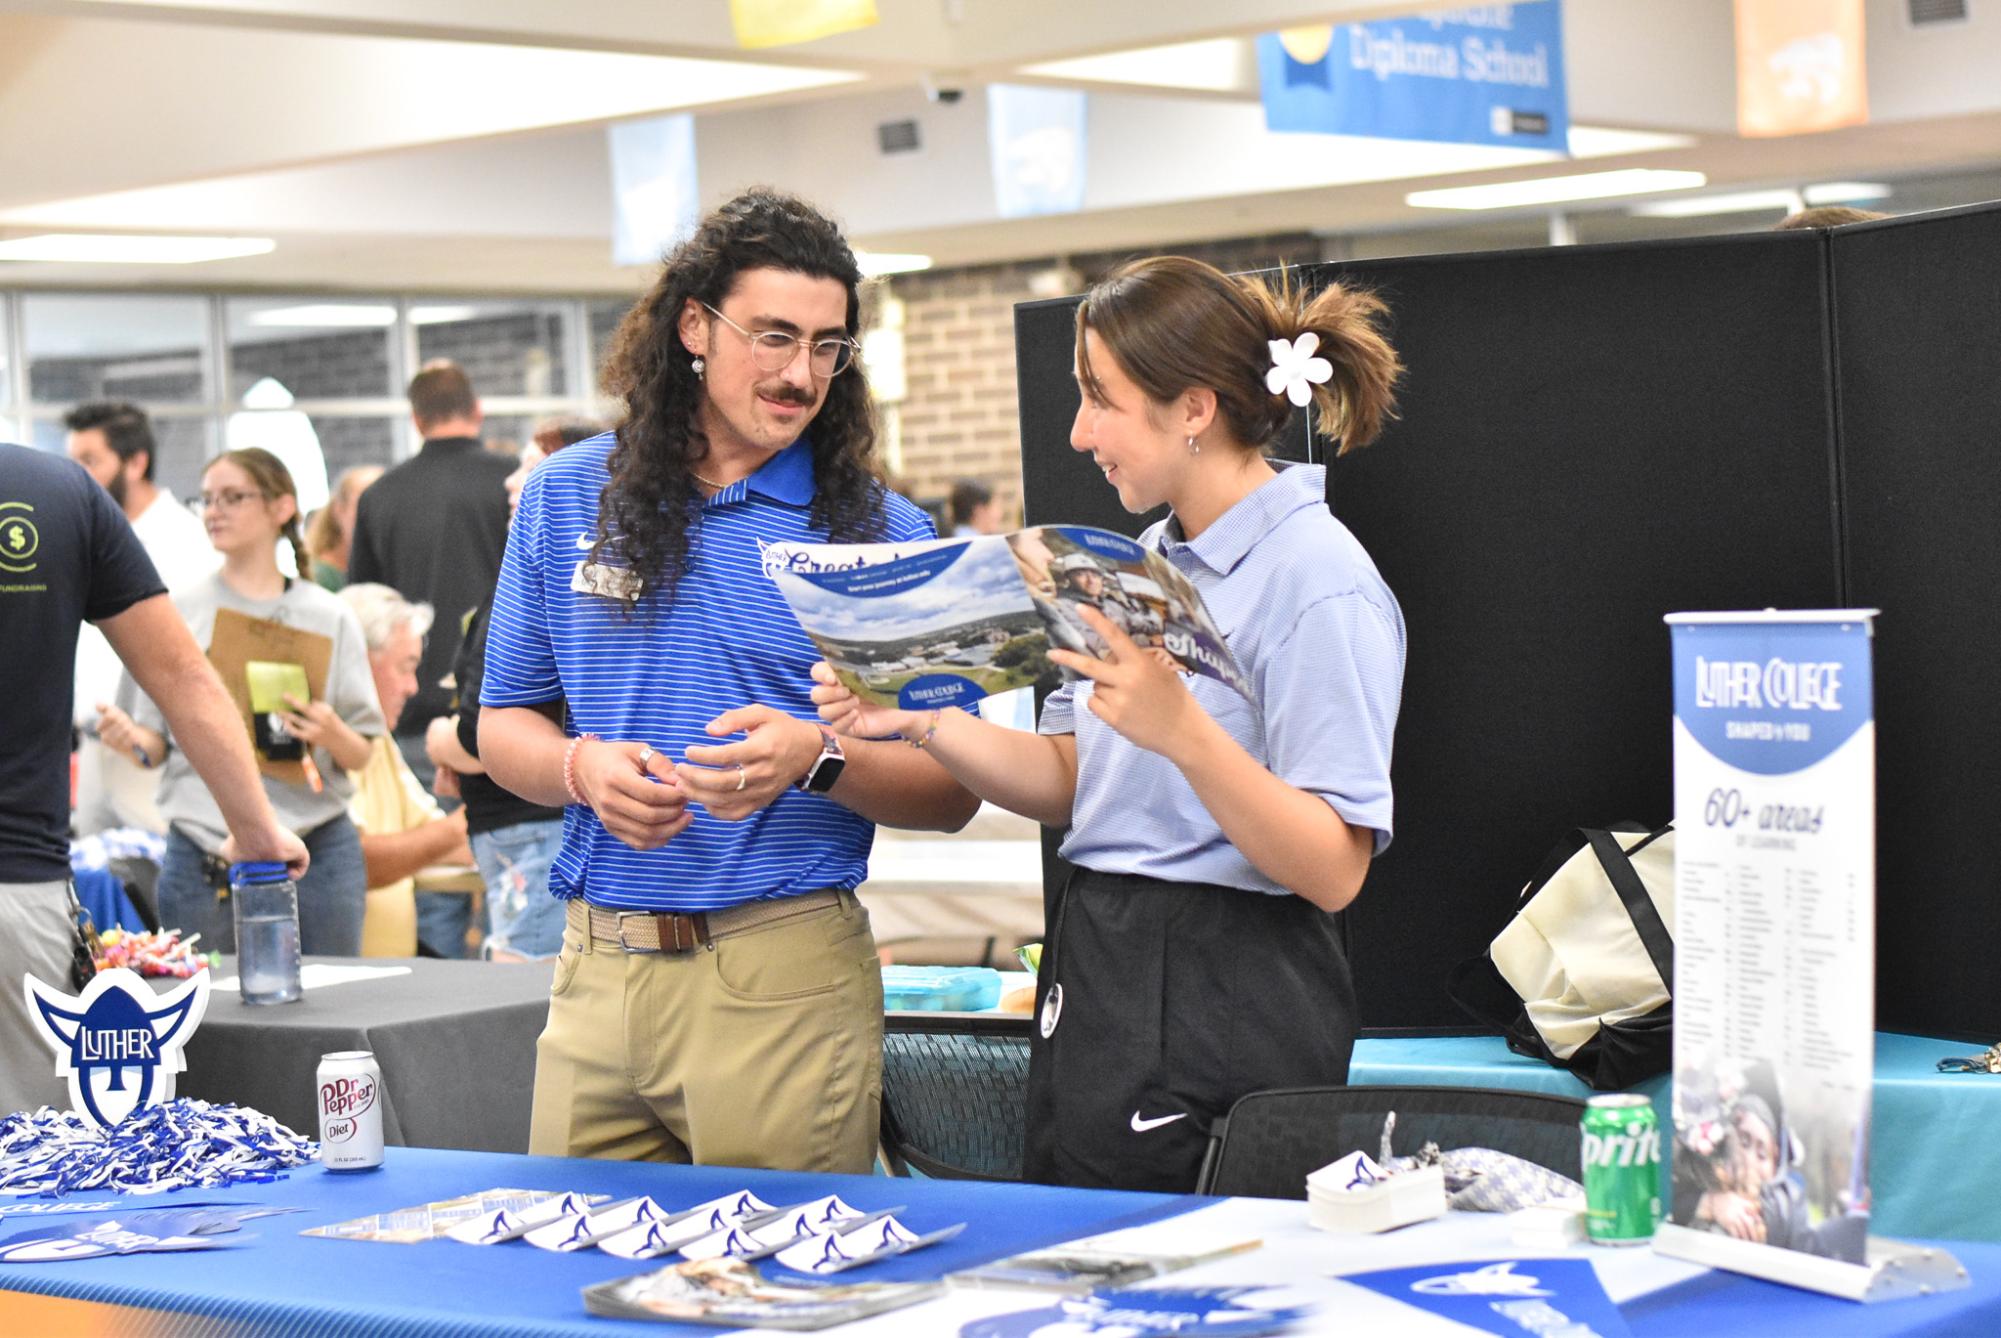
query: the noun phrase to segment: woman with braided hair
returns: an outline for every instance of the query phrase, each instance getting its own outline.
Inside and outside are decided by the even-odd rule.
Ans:
[[[820,666],[815,697],[827,722],[863,738],[899,734],[984,799],[1068,831],[1061,853],[1077,868],[1055,908],[1038,980],[1038,1019],[1031,1060],[1025,1176],[1044,1182],[1168,1191],[1192,1190],[1213,1123],[1252,1090],[1345,1082],[1357,1021],[1351,976],[1334,913],[1352,903],[1391,831],[1390,750],[1405,663],[1400,607],[1360,544],[1328,510],[1323,467],[1276,468],[1266,455],[1295,408],[1316,404],[1318,429],[1345,453],[1371,441],[1391,412],[1400,362],[1378,328],[1380,301],[1335,285],[1312,294],[1173,256],[1129,262],[1093,288],[1078,307],[1075,373],[1082,397],[1070,444],[1090,454],[1130,513],[1170,505],[1172,514],[1140,536],[1194,582],[1255,690],[1249,700],[1215,679],[1177,674],[1094,609],[1080,614],[1111,650],[1104,661],[1059,649],[1049,657],[1081,677],[1048,699],[1036,734],[1004,729],[962,710],[903,712],[863,705]]]
[[[298,885],[301,950],[309,954],[356,956],[360,951],[367,879],[358,835],[347,809],[353,788],[346,772],[367,762],[370,740],[386,733],[359,623],[342,600],[308,579],[285,576],[276,559],[280,539],[292,545],[295,571],[310,572],[310,554],[302,537],[296,488],[287,468],[268,451],[254,448],[225,452],[205,466],[200,487],[204,526],[224,565],[215,575],[172,596],[199,645],[210,644],[218,610],[229,609],[326,637],[331,645],[323,700],[290,700],[291,709],[274,713],[279,731],[302,744],[307,780],[293,781],[265,776],[262,783],[282,826],[300,835],[311,855],[311,866]],[[226,831],[217,802],[174,742],[161,709],[139,691],[128,673],[118,692],[120,704],[102,712],[98,734],[108,745],[162,768],[158,807],[170,830],[157,893],[162,924],[202,935],[203,947],[234,951],[230,905],[220,896],[228,875],[219,855]]]

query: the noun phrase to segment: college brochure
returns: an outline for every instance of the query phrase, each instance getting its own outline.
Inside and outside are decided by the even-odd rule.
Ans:
[[[769,546],[764,565],[810,638],[851,691],[877,705],[916,710],[969,704],[982,697],[1033,684],[1054,670],[1045,655],[1052,647],[1106,659],[1109,648],[1078,611],[1091,606],[1144,649],[1161,651],[1184,670],[1224,682],[1249,698],[1251,689],[1192,584],[1167,559],[1116,533],[1082,526],[1042,526],[1004,535],[906,544]]]
[[[925,1300],[943,1290],[938,1282],[876,1283],[804,1285],[767,1279],[754,1264],[737,1258],[725,1257],[678,1263],[653,1272],[594,1285],[582,1292],[588,1312],[606,1317],[686,1322],[722,1326],[806,1330],[823,1329]]]

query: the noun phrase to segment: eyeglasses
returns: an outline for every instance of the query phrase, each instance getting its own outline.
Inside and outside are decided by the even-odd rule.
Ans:
[[[855,341],[845,338],[826,338],[815,341],[774,330],[752,332],[744,328],[707,303],[701,303],[705,309],[749,341],[753,364],[763,372],[776,372],[788,367],[796,357],[801,346],[808,350],[810,371],[819,379],[830,379],[846,370],[852,363],[857,347]]]
[[[264,499],[266,495],[258,491],[251,490],[229,489],[218,492],[204,492],[200,494],[199,500],[203,510],[233,510],[253,499]]]

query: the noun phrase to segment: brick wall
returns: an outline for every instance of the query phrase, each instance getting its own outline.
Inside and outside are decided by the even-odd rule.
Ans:
[[[1119,252],[894,276],[886,290],[902,304],[907,395],[895,411],[905,493],[922,503],[942,500],[955,480],[964,477],[985,481],[1002,501],[1008,525],[1019,524],[1021,490],[1018,409],[1013,340],[1013,306],[1019,302],[1080,292],[1134,252]],[[1294,234],[1154,249],[1159,253],[1191,255],[1231,272],[1319,261],[1323,242],[1312,235]]]

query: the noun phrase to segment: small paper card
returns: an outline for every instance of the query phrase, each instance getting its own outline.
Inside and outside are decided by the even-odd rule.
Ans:
[[[1338,1194],[1365,1191],[1389,1177],[1389,1173],[1363,1151],[1355,1151],[1309,1174],[1306,1181],[1309,1193],[1324,1194]]]
[[[830,1274],[909,1252],[955,1237],[965,1229],[964,1222],[921,1235],[912,1232],[891,1215],[844,1232],[808,1238],[778,1252],[775,1260],[783,1266],[807,1273]]]
[[[693,1259],[724,1257],[761,1258],[805,1238],[852,1227],[882,1214],[863,1215],[836,1196],[827,1197],[786,1209],[767,1220],[746,1219],[725,1230],[694,1240],[681,1247],[683,1257]]]
[[[466,1244],[485,1245],[501,1243],[516,1239],[546,1222],[585,1211],[592,1201],[586,1196],[575,1193],[540,1192],[530,1201],[516,1205],[499,1207],[457,1224],[444,1233],[448,1237]]]
[[[628,1259],[646,1259],[669,1253],[696,1239],[727,1229],[746,1219],[753,1219],[779,1211],[748,1191],[741,1191],[694,1206],[662,1221],[640,1224],[621,1232],[596,1238],[594,1243],[605,1252]]]
[[[537,1214],[545,1208],[553,1213],[560,1202],[569,1199],[572,1211],[609,1200],[609,1195],[552,1195],[548,1190],[494,1189],[471,1195],[368,1216],[303,1231],[303,1235],[337,1239],[414,1243],[445,1236],[456,1226],[483,1218],[490,1222],[495,1214],[506,1210],[531,1226],[548,1219]]]
[[[623,1200],[602,1208],[562,1216],[526,1232],[523,1238],[534,1247],[559,1252],[570,1252],[590,1247],[601,1238],[617,1234],[635,1225],[635,1220],[617,1221],[621,1213],[626,1213],[651,1200]]]

